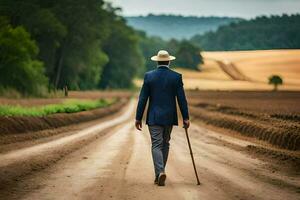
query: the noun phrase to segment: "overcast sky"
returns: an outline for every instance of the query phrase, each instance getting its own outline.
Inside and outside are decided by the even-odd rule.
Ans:
[[[185,15],[208,16],[214,15],[215,16],[234,16],[246,18],[252,18],[259,15],[265,15],[276,14],[289,13],[287,14],[296,13],[300,13],[300,0],[106,0],[114,3],[112,4],[120,7],[123,9],[122,14],[126,16],[145,15],[150,13],[157,14],[178,14]]]

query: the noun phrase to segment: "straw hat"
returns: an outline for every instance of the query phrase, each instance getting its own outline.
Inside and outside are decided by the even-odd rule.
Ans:
[[[157,54],[156,56],[152,56],[151,59],[153,61],[169,61],[174,60],[177,58],[168,54],[170,53],[168,53],[168,52],[164,50],[160,50]]]

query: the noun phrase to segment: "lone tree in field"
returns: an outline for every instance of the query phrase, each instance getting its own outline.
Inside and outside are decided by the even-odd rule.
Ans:
[[[282,85],[283,84],[283,80],[280,76],[276,75],[273,75],[269,77],[269,84],[275,85],[274,86],[274,91],[277,91],[278,89],[278,85]]]

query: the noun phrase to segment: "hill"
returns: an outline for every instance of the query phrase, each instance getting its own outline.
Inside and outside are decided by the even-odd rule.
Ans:
[[[300,48],[300,14],[295,15],[287,15],[266,17],[264,16],[260,17],[250,20],[244,20],[239,22],[224,26],[219,27],[217,31],[213,32],[209,32],[203,35],[199,35],[195,36],[191,39],[192,43],[197,45],[207,51],[242,50],[256,50],[279,49],[296,49]]]
[[[201,67],[201,72],[194,71],[186,69],[174,69],[183,74],[184,84],[186,89],[213,90],[272,90],[272,86],[268,84],[268,77],[274,74],[277,74],[283,77],[284,85],[279,87],[280,90],[289,90],[300,91],[300,50],[261,50],[257,51],[231,51],[209,52],[201,52],[204,59],[204,63]],[[140,81],[136,80],[136,85],[141,85]]]
[[[275,74],[282,76],[284,80],[284,84],[283,89],[293,89],[300,88],[300,50],[258,50],[254,51],[238,51],[216,52],[204,52],[203,55],[206,60],[213,59],[224,62],[228,65],[234,65],[241,73],[248,77],[250,82],[261,83],[267,83],[268,76]]]
[[[205,63],[202,67],[202,72],[195,72],[188,70],[178,69],[176,70],[183,74],[185,87],[191,89],[197,88],[203,90],[209,89],[216,90],[271,90],[272,86],[268,84],[268,77],[274,74],[277,74],[283,77],[284,85],[279,88],[281,90],[300,90],[300,50],[261,50],[257,51],[242,51],[204,52],[202,53]]]
[[[186,16],[168,15],[151,15],[146,16],[138,16],[126,17],[127,23],[135,29],[145,31],[148,35],[153,36],[158,36],[164,39],[188,39],[197,34],[202,34],[209,31],[214,31],[220,26],[229,24],[233,22],[241,21],[242,19],[238,18],[220,17],[196,17],[192,16],[184,17]]]

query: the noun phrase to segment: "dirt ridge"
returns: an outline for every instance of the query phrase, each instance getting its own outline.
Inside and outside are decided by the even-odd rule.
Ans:
[[[229,114],[220,113],[220,112],[209,111],[199,107],[191,106],[191,112],[193,116],[197,119],[209,124],[219,127],[229,129],[235,131],[237,131],[243,135],[256,138],[267,142],[271,144],[284,149],[293,150],[300,150],[300,135],[292,130],[288,130],[284,128],[273,126],[272,124],[262,123],[257,123],[257,120],[245,117],[239,116],[232,116]]]
[[[121,113],[116,117],[112,120],[107,120],[101,123],[97,123],[95,120],[95,124],[87,128],[77,131],[70,135],[64,136],[60,138],[48,141],[44,143],[36,144],[32,146],[14,150],[1,154],[0,155],[2,161],[0,164],[0,188],[5,190],[15,184],[20,180],[34,172],[39,171],[48,167],[52,165],[63,158],[67,155],[89,144],[90,143],[108,135],[119,129],[119,127],[124,125],[124,123],[128,123],[128,121],[132,115],[132,109],[134,105],[134,101],[131,101],[128,106],[126,111]],[[1,200],[1,194],[0,197]]]
[[[61,127],[77,123],[93,120],[104,117],[117,112],[124,106],[129,102],[129,98],[122,98],[117,102],[107,107],[86,111],[75,113],[63,113],[55,114],[47,116],[35,117],[23,117],[19,116],[19,117],[14,116],[8,117],[9,116],[0,117],[0,136],[3,135],[24,133],[28,132],[37,131]]]

